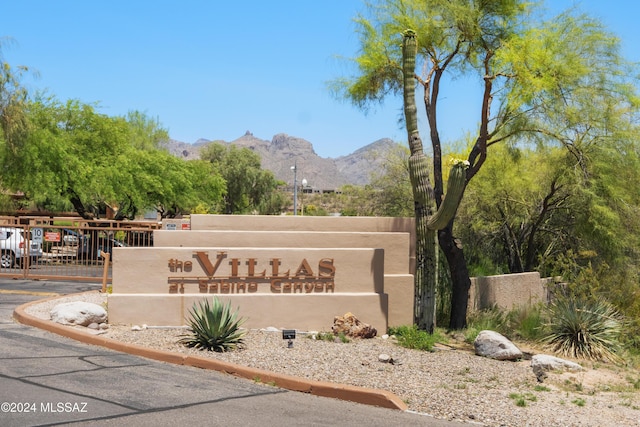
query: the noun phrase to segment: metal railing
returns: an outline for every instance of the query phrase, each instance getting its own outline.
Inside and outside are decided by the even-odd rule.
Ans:
[[[0,277],[101,282],[110,281],[111,277],[110,259],[114,249],[127,246],[153,246],[153,230],[161,228],[161,222],[86,220],[78,218],[32,217],[0,217]]]

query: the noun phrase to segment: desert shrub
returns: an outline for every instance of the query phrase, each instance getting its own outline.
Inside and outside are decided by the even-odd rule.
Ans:
[[[509,330],[506,312],[493,306],[492,308],[470,312],[467,318],[467,326],[464,332],[465,341],[469,343],[473,343],[480,332],[484,330],[491,330],[505,335]]]
[[[203,350],[222,352],[235,349],[243,343],[243,337],[247,333],[240,328],[245,319],[237,317],[237,310],[232,313],[230,302],[225,305],[215,296],[212,305],[209,304],[209,300],[200,301],[198,304],[194,304],[189,314],[187,321],[190,327],[190,333],[183,336],[178,342],[189,347],[193,347]]]
[[[418,329],[416,325],[408,326],[404,325],[404,326],[389,328],[389,334],[396,336],[399,345],[406,348],[428,351],[433,351],[433,348],[436,342],[441,342],[445,340],[445,336],[436,329],[433,334],[429,334],[428,332]]]
[[[620,347],[619,339],[622,328],[622,320],[617,310],[609,303],[602,299],[588,299],[570,296],[558,296],[548,307],[549,312],[548,316],[549,320],[547,325],[549,332],[544,341],[553,346],[554,351],[568,356],[593,360],[603,360],[618,361],[619,359],[616,353]]]
[[[336,339],[343,343],[349,343],[350,341],[349,337],[343,332],[336,334],[332,332],[320,332],[313,335],[309,335],[309,338],[318,340],[323,341],[336,342]]]
[[[483,330],[490,330],[495,331],[505,336],[510,339],[520,339],[532,341],[540,340],[545,334],[545,311],[542,304],[531,306],[523,306],[507,311],[498,307],[493,307],[488,309],[471,312],[468,317],[467,327],[464,331],[465,341],[469,343],[473,343],[479,333]]]
[[[514,331],[514,335],[524,340],[531,341],[537,341],[542,339],[546,334],[545,324],[547,323],[545,320],[545,311],[542,305],[538,303],[538,305],[520,307],[512,310],[507,314],[507,325],[510,330]]]

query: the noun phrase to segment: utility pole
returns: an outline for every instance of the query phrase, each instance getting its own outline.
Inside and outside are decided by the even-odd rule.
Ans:
[[[297,214],[297,160],[291,168],[292,171],[293,169],[294,175],[294,179],[293,183],[294,191],[294,216],[298,215]]]

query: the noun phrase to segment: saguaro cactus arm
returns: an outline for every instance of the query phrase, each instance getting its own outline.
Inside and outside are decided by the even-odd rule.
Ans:
[[[435,214],[430,217],[426,226],[432,230],[439,230],[447,226],[447,225],[455,215],[465,188],[466,175],[466,171],[469,166],[468,161],[455,160],[452,166],[447,184],[447,191],[441,205]]]

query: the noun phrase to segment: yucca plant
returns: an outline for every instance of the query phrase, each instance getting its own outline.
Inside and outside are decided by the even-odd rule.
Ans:
[[[544,341],[553,346],[554,351],[568,356],[593,360],[607,360],[617,362],[619,358],[616,353],[620,346],[619,338],[622,328],[622,319],[617,310],[609,303],[601,299],[589,300],[567,296],[560,296],[549,305],[549,321],[547,325],[549,332]]]
[[[230,301],[225,305],[215,296],[212,305],[209,304],[209,300],[200,301],[198,304],[194,304],[190,312],[190,316],[187,320],[190,327],[190,333],[183,336],[178,342],[189,347],[193,347],[203,350],[222,352],[235,349],[243,343],[243,338],[247,331],[239,329],[246,319],[237,317],[238,310],[232,313]]]

